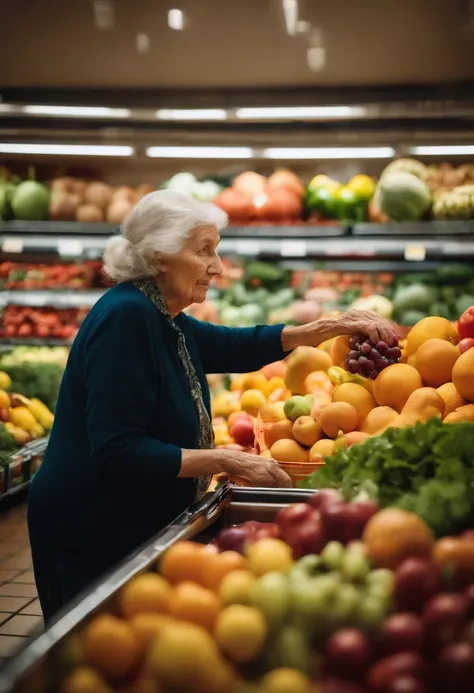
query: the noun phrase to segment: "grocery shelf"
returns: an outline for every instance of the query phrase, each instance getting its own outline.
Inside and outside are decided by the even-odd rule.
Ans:
[[[76,308],[90,307],[102,296],[105,290],[70,290],[66,289],[62,290],[23,290],[9,290],[0,292],[0,305],[11,305],[35,307]]]
[[[66,341],[57,339],[47,338],[28,337],[24,338],[6,338],[0,337],[0,350],[15,346],[38,346],[61,347],[70,347],[73,341]]]

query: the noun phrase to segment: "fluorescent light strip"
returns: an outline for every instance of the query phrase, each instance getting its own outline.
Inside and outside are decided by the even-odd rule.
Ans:
[[[381,159],[394,157],[395,153],[394,149],[387,147],[346,148],[336,148],[269,148],[264,150],[262,156],[268,159],[286,159],[290,160],[305,159],[311,160],[344,159]]]
[[[453,146],[448,145],[444,146],[420,146],[410,148],[410,154],[421,156],[441,156],[462,155],[460,156],[469,155],[474,155],[474,145],[463,145]]]
[[[148,157],[155,158],[179,158],[212,159],[246,159],[253,158],[256,154],[252,148],[244,147],[219,147],[165,146],[148,147],[146,153]]]
[[[2,143],[0,144],[0,153],[7,154],[48,155],[64,155],[87,156],[101,156],[122,157],[133,156],[135,149],[130,146],[79,145],[53,144]]]
[[[223,109],[176,109],[172,110],[164,109],[156,110],[156,117],[161,120],[182,121],[202,121],[223,120],[227,119],[227,112]]]
[[[180,9],[170,9],[168,12],[168,26],[173,30],[180,31],[184,29],[185,19],[184,12]]]
[[[288,119],[292,118],[296,119],[301,118],[334,118],[351,116],[359,114],[363,109],[347,106],[328,106],[314,107],[304,106],[302,107],[287,107],[241,108],[236,110],[236,117],[242,119]]]
[[[129,118],[132,112],[128,109],[122,108],[94,107],[81,107],[71,106],[49,105],[28,105],[21,108],[24,113],[32,115],[47,115],[65,117],[82,117]]]

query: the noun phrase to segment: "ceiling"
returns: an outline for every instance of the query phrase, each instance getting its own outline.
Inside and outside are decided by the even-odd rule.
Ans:
[[[0,4],[0,42],[4,55],[0,70],[0,87],[86,87],[180,89],[301,87],[448,83],[474,80],[474,31],[468,29],[467,0],[299,0],[299,16],[312,28],[294,37],[286,32],[281,0],[113,0],[114,27],[100,32],[94,24],[93,0],[3,0]],[[319,71],[312,71],[307,64],[307,48],[321,41],[326,53],[326,66]],[[188,25],[185,31],[173,31],[167,25],[167,11],[175,5],[184,11]],[[149,51],[139,54],[136,43],[138,34],[145,34],[149,41]]]

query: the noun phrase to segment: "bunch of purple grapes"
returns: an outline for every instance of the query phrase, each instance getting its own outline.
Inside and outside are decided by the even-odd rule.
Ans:
[[[375,379],[379,373],[389,365],[397,363],[401,356],[401,350],[398,345],[398,338],[391,347],[386,342],[382,341],[374,342],[364,335],[356,334],[351,337],[350,342],[350,346],[351,350],[346,361],[346,370],[352,374],[359,374],[364,377],[368,378]]]

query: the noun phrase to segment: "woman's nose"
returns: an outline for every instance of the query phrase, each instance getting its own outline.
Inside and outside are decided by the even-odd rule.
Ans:
[[[219,256],[215,255],[211,264],[208,271],[210,275],[215,276],[221,276],[223,273],[223,267],[222,262]]]

